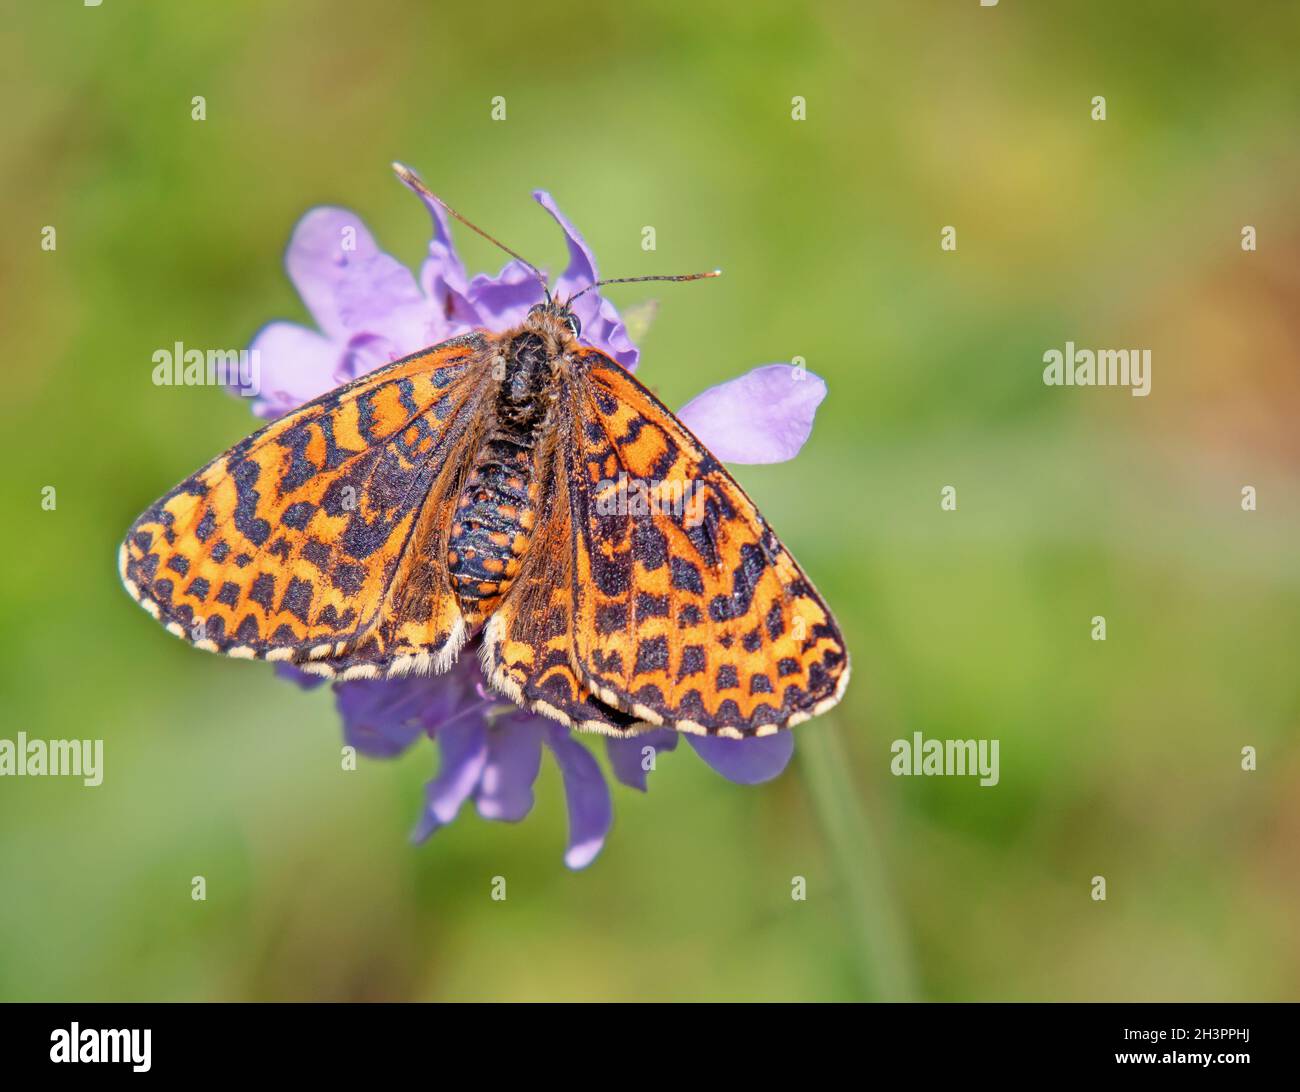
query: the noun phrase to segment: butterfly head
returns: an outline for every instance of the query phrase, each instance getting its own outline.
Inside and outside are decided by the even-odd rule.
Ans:
[[[528,324],[536,328],[549,327],[553,329],[564,328],[575,341],[581,337],[581,321],[572,308],[573,303],[588,292],[605,285],[643,282],[648,281],[686,281],[713,278],[721,275],[720,269],[705,272],[683,275],[654,275],[600,280],[589,285],[562,301],[552,297],[548,286],[543,282],[545,301],[534,305],[529,311]]]
[[[535,304],[529,311],[528,324],[535,327],[563,327],[574,340],[581,336],[581,320],[568,308],[567,304],[552,299],[548,294],[547,302]]]

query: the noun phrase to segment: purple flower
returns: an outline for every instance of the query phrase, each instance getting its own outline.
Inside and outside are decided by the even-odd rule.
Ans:
[[[286,268],[318,330],[279,320],[264,327],[251,342],[260,355],[260,393],[252,408],[260,417],[275,417],[378,366],[477,327],[499,331],[519,322],[544,297],[539,283],[521,263],[512,260],[495,276],[468,277],[452,243],[446,213],[423,197],[434,231],[418,277],[380,249],[357,215],[341,208],[316,208],[300,219],[287,249]],[[562,772],[570,825],[565,861],[569,868],[582,869],[598,855],[612,823],[611,791],[595,755],[567,727],[521,710],[485,689],[474,641],[446,675],[335,683],[333,688],[347,743],[373,757],[395,757],[425,734],[437,744],[441,759],[412,838],[421,842],[454,819],[468,801],[486,819],[517,822],[529,813],[544,751],[549,751]],[[678,415],[719,458],[734,463],[769,463],[793,459],[806,440],[827,387],[817,376],[786,364],[768,364],[701,392]],[[791,732],[741,741],[691,735],[684,737],[706,763],[733,782],[754,785],[779,775],[793,754]],[[678,732],[658,728],[630,738],[604,740],[613,778],[643,792],[659,754],[676,749]],[[633,371],[639,355],[615,306],[593,290],[575,304],[585,340]],[[598,280],[595,259],[582,237],[546,192],[532,194],[566,233],[570,262],[551,290],[561,300]],[[323,680],[281,664],[277,672],[307,688]]]

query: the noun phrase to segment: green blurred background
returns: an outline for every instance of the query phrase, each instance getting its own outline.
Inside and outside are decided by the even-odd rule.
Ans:
[[[0,999],[1300,999],[1300,748],[1297,744],[1300,241],[1295,7],[1283,4],[938,2],[566,4],[64,2],[6,14],[2,43],[0,327],[6,336],[0,583],[3,735],[105,738],[105,784],[50,778],[0,779]],[[724,267],[717,283],[662,287],[640,374],[671,405],[756,364],[801,355],[831,388],[799,460],[738,474],[838,613],[855,661],[855,680],[838,710],[801,728],[795,763],[763,788],[731,786],[684,749],[662,759],[647,796],[615,788],[615,827],[600,859],[579,875],[562,867],[565,815],[557,770],[546,760],[534,815],[516,827],[463,816],[421,849],[407,845],[435,748],[341,772],[339,727],[328,693],[301,694],[258,666],[197,653],[165,635],[118,587],[118,538],[143,506],[254,426],[245,406],[214,389],[153,387],[151,354],[161,346],[240,346],[271,317],[306,318],[280,264],[295,219],[321,202],[357,209],[389,252],[415,264],[427,241],[426,213],[388,172],[393,158],[413,164],[439,193],[535,261],[562,266],[562,238],[528,193],[545,186],[588,237],[607,276]],[[1153,393],[1044,387],[1041,354],[1065,343],[1153,349]],[[890,775],[890,742],[912,735],[1001,740],[1001,784]],[[456,235],[471,270],[498,269],[500,255],[463,230]],[[491,876],[508,877],[508,901],[489,899]],[[622,306],[652,295],[638,286],[613,291]],[[958,251],[940,251],[942,226],[957,226]],[[942,486],[958,488],[958,511],[940,511]],[[1108,120],[1090,120],[1091,96],[1106,95]],[[42,226],[57,226],[58,251],[40,250]],[[506,96],[508,121],[490,121],[492,96]],[[1245,224],[1258,228],[1259,252],[1240,249]],[[1107,616],[1108,641],[1089,639],[1095,614]],[[207,97],[207,121],[191,121],[191,96]],[[1092,876],[1107,877],[1108,901],[1090,898]],[[656,227],[658,251],[641,251],[642,226]],[[791,900],[791,877],[806,876],[808,900]],[[807,97],[807,121],[791,121],[793,95]],[[1258,748],[1259,770],[1240,769],[1245,745]],[[1246,484],[1258,488],[1258,512],[1239,505]]]

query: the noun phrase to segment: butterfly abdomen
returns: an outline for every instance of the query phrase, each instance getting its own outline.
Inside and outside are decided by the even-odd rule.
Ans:
[[[538,485],[534,475],[536,443],[546,417],[547,393],[553,374],[551,356],[543,339],[529,332],[516,337],[503,348],[500,360],[501,370],[494,406],[494,425],[480,447],[461,492],[448,543],[447,568],[463,615],[471,625],[490,614],[515,579],[534,527]]]

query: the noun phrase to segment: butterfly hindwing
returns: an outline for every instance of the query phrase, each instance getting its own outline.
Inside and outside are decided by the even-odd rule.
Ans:
[[[573,605],[573,665],[586,687],[604,702],[639,720],[697,733],[736,737],[769,734],[822,712],[837,702],[849,678],[845,647],[831,615],[800,568],[729,473],[673,415],[631,375],[597,350],[585,350],[568,390],[571,441],[565,452],[567,488],[573,530],[570,586]]]
[[[493,687],[527,708],[577,728],[615,736],[631,735],[650,726],[593,696],[576,671],[573,653],[575,644],[572,575],[574,529],[560,449],[569,441],[564,420],[557,420],[555,436],[558,441],[541,455],[539,480],[547,482],[537,532],[517,580],[485,626],[481,653],[485,673]]]
[[[460,454],[471,447],[491,361],[485,337],[472,333],[393,363],[308,403],[249,437],[172,490],[136,520],[121,548],[120,566],[127,591],[172,632],[203,648],[238,657],[295,661],[318,673],[370,676],[429,666],[446,666],[465,637],[439,555],[445,521],[459,484]]]

